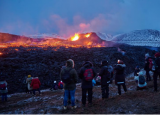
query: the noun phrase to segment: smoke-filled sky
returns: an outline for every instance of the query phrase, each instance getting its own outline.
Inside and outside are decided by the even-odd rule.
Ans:
[[[160,0],[0,0],[0,32],[2,32],[20,35],[24,35],[43,34],[43,33],[52,34],[54,33],[64,37],[72,36],[74,33],[95,31],[113,35],[128,32],[135,30],[146,29],[155,29],[160,30],[160,10],[159,3],[160,5]]]

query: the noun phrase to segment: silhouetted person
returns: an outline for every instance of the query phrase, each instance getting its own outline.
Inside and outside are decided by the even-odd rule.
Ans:
[[[8,91],[7,86],[8,85],[6,81],[4,76],[1,76],[0,79],[0,90],[2,102],[7,101],[7,95]]]
[[[86,104],[86,94],[88,91],[88,102],[91,107],[92,103],[92,90],[93,86],[92,81],[93,79],[96,75],[96,73],[91,62],[90,61],[86,61],[83,65],[80,70],[79,77],[80,78],[82,82],[81,81],[82,95],[82,100],[83,108]]]
[[[115,79],[115,83],[118,87],[118,94],[121,95],[121,85],[122,85],[125,92],[127,92],[127,89],[125,83],[125,78],[124,71],[126,66],[122,60],[118,60],[118,61],[114,69],[116,72]]]
[[[102,95],[102,99],[108,98],[109,96],[109,85],[111,82],[112,77],[113,79],[113,68],[110,66],[108,66],[108,61],[104,60],[103,59],[102,63],[101,67],[102,66],[100,71],[99,76],[101,76],[101,85]]]
[[[160,78],[160,52],[159,52],[155,54],[155,62],[154,67],[155,65],[155,70],[153,70],[154,72],[153,76],[154,84],[154,91],[157,91],[157,77],[159,76]]]

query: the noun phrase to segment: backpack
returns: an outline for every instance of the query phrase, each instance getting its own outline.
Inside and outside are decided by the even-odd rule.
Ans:
[[[144,84],[145,83],[145,79],[144,76],[139,76],[139,84]]]
[[[150,57],[148,61],[149,63],[149,69],[152,70],[153,65],[153,61]]]
[[[71,69],[68,71],[64,69],[65,73],[64,71],[64,74],[62,74],[61,78],[63,82],[64,83],[68,84],[69,83],[72,81],[70,74],[70,71],[73,69]]]
[[[0,90],[5,90],[6,88],[6,84],[4,83],[2,84],[0,84]]]
[[[59,89],[63,89],[63,84],[60,84],[60,85]]]
[[[93,71],[90,67],[90,69],[86,69],[84,73],[84,77],[86,81],[92,81],[93,77]]]

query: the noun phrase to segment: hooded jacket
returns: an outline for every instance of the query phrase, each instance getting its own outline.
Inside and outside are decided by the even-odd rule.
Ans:
[[[38,77],[34,78],[33,78],[31,83],[31,87],[34,89],[39,89],[41,84],[39,79],[38,78]]]
[[[76,84],[78,80],[78,76],[76,71],[73,67],[73,62],[71,60],[67,60],[67,65],[62,67],[60,74],[60,79],[62,75],[65,74],[65,71],[69,71],[71,69],[70,73],[72,81],[71,83],[67,84],[64,83],[64,89],[67,90],[72,90],[76,89]]]
[[[111,78],[113,78],[113,70],[112,66],[108,66],[107,67],[108,63],[105,63],[103,60],[102,62],[102,66],[100,71],[99,76],[101,76],[101,85],[107,85],[107,82],[110,81]]]
[[[139,76],[135,76],[134,81],[135,79],[138,83],[138,85],[136,85],[140,88],[143,88],[147,86],[146,80],[144,84],[140,84],[139,81]],[[141,75],[141,76],[145,77],[142,75]]]
[[[81,68],[79,73],[79,77],[82,81],[81,86],[81,88],[87,88],[85,89],[90,88],[92,88],[93,87],[92,82],[93,81],[86,81],[84,77],[84,73],[86,69],[90,69],[90,67],[93,71],[93,79],[96,75],[96,73],[93,67],[91,62],[87,61],[88,62],[85,62]]]
[[[116,70],[115,80],[115,84],[117,84],[119,81],[119,83],[122,82],[120,83],[124,82],[125,84],[125,77],[124,72],[126,65],[124,64],[117,64],[115,68],[113,69]]]

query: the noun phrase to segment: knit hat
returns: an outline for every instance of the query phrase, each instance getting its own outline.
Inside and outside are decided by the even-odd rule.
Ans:
[[[30,76],[32,75],[28,75],[28,78],[32,77]]]

